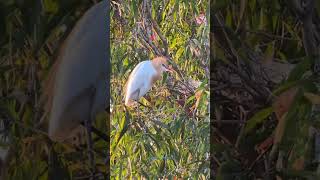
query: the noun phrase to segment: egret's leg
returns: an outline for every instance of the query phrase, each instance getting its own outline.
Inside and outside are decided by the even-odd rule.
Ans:
[[[139,98],[140,90],[139,88],[137,93],[138,93],[137,103],[138,101],[138,112],[137,110],[138,114],[139,122],[141,120],[140,111],[140,105],[147,107],[149,107],[145,105],[140,102],[139,103]],[[143,127],[143,130],[146,134],[145,130],[146,132],[146,125],[144,122],[142,129]]]
[[[138,89],[137,92],[137,96],[138,108],[137,106],[138,110],[137,113],[138,111],[138,115],[139,121],[141,119],[140,116],[140,104],[139,99],[140,89]]]
[[[93,133],[101,139],[107,142],[109,141],[109,139],[107,135],[108,134],[105,134],[98,129],[92,125],[91,124],[91,129]],[[85,127],[86,127],[85,123],[83,122],[81,122],[81,125]]]

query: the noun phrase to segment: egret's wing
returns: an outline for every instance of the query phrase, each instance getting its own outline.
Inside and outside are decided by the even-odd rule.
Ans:
[[[145,65],[145,64],[149,62],[147,61],[143,61],[139,63],[133,70],[130,74],[128,79],[125,85],[124,90],[126,98],[128,96],[130,96],[129,91],[131,91],[132,87],[135,82],[134,83],[134,78],[135,80],[137,76],[137,72],[141,71]]]
[[[129,79],[128,86],[126,94],[130,99],[137,99],[144,95],[150,88],[149,86],[151,85],[150,83],[152,78],[156,72],[153,67],[150,61],[144,61],[144,62],[140,64],[135,68],[131,74]],[[133,97],[134,93],[137,93],[135,92],[139,92],[139,97]]]
[[[140,82],[143,82],[139,85],[141,85],[139,93],[139,98],[145,95],[151,88],[153,84],[153,80],[154,78],[157,74],[157,72],[150,63],[148,66],[147,70],[142,71],[138,76],[137,80],[138,79],[140,79]]]
[[[124,92],[127,93],[128,88],[128,84],[131,84],[131,79],[133,79],[136,73],[136,72],[140,70],[143,65],[144,67],[144,63],[145,64],[149,61],[143,61],[139,63],[137,63],[139,64],[135,66],[135,67],[130,74],[127,81],[126,82],[124,88]]]

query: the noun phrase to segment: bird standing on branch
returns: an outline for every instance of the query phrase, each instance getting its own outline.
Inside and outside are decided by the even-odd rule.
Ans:
[[[167,58],[163,57],[157,57],[152,60],[148,60],[140,62],[133,70],[130,75],[128,80],[125,86],[125,105],[128,106],[133,106],[135,101],[139,102],[139,99],[147,93],[155,82],[160,79],[163,72],[172,72],[172,68],[168,66]]]

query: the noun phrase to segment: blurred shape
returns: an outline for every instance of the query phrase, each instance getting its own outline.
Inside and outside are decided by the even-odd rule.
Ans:
[[[156,39],[156,35],[157,34],[153,33],[152,34],[150,37],[150,39],[151,41],[155,41]]]
[[[292,104],[297,93],[298,88],[291,88],[278,96],[275,100],[273,104],[273,108],[276,115],[278,121],[280,121],[281,120],[283,115],[288,112]]]
[[[203,24],[207,25],[207,21],[204,13],[203,12],[199,14],[195,19],[197,24],[199,25]]]
[[[313,104],[316,105],[320,104],[320,96],[316,94],[312,93],[310,93],[306,92],[305,94],[304,92],[304,96]]]
[[[10,151],[10,146],[7,144],[10,143],[7,132],[8,131],[8,127],[5,126],[5,121],[3,120],[1,120],[0,127],[0,140],[1,144],[0,151],[0,179],[3,179],[6,175],[8,166],[8,162]]]
[[[60,50],[57,60],[52,67],[44,86],[42,100],[47,100],[45,107],[45,111],[49,116],[49,135],[52,140],[57,141],[63,141],[72,135],[72,130],[76,129],[80,124],[88,119],[94,118],[97,113],[104,110],[109,93],[107,85],[109,73],[108,46],[109,48],[108,38],[102,38],[107,37],[106,24],[106,18],[105,13],[107,5],[107,1],[103,1],[88,10],[82,18],[78,22],[70,34]]]
[[[89,152],[88,154],[91,167],[92,176],[94,175],[95,163],[92,149],[91,128],[92,121],[95,120],[97,114],[104,111],[107,105],[109,94],[109,69],[110,65],[109,60],[109,39],[108,35],[109,31],[109,21],[107,16],[109,1],[102,1],[89,9],[77,23],[62,46],[55,62],[51,70],[45,83],[41,100],[42,102],[46,100],[45,109],[45,115],[49,115],[49,122],[48,133],[51,140],[62,142],[71,138],[77,140],[75,134],[79,136],[84,132],[81,129],[81,123],[83,121],[87,129],[87,141]]]
[[[288,77],[290,72],[291,72],[296,65],[288,63],[282,63],[274,61],[270,61],[267,63],[262,63],[262,67],[271,81],[275,83],[280,83],[280,82]]]

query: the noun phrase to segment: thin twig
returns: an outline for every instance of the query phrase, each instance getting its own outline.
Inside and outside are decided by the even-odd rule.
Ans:
[[[162,40],[165,51],[164,53],[166,57],[167,56],[169,55],[168,52],[168,44],[165,37],[163,36],[159,27],[157,23],[151,18],[152,24],[156,32],[160,38]]]
[[[213,122],[214,123],[218,123],[218,124],[222,123],[231,124],[238,124],[243,123],[239,120],[221,120],[213,119],[212,123]]]
[[[92,132],[94,133],[100,138],[107,142],[108,142],[108,135],[102,132],[93,126],[90,128],[92,128]],[[84,122],[81,122],[81,125],[84,126],[85,125]]]
[[[263,157],[264,157],[264,155],[268,152],[271,147],[270,145],[269,147],[260,154],[259,155],[251,164],[248,169],[250,171],[251,171],[255,164]]]
[[[156,21],[152,19],[151,12],[151,1],[147,0],[143,0],[143,8],[142,21],[141,19],[142,25],[137,26],[137,37],[141,37],[136,39],[147,48],[147,49],[152,50],[153,53],[158,56],[166,56],[168,59],[169,63],[173,65],[173,68],[177,73],[182,80],[184,80],[180,82],[185,85],[190,92],[194,91],[189,85],[185,79],[183,75],[179,69],[176,63],[169,57],[168,52],[168,44],[166,39],[162,34],[159,26],[156,22]],[[148,37],[147,32],[152,32],[152,26],[160,38],[164,47],[165,51],[163,54],[161,50],[160,51],[161,48],[155,46],[155,44]],[[149,21],[151,21],[151,28],[149,23]]]

